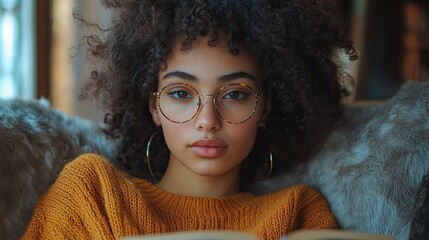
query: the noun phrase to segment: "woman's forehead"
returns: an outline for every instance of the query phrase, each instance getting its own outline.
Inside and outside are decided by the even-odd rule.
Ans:
[[[224,80],[229,78],[224,76],[231,76],[248,77],[249,80],[262,81],[261,73],[255,57],[251,56],[244,48],[240,50],[238,54],[232,54],[227,46],[226,41],[219,41],[217,45],[211,46],[208,44],[209,38],[203,38],[194,42],[191,48],[184,50],[181,47],[181,43],[177,41],[172,45],[172,52],[166,63],[166,67],[159,72],[159,80],[161,80],[172,75],[171,73],[174,72],[185,73],[181,75],[186,75],[191,76],[192,80],[198,80],[211,79]],[[173,74],[174,77],[180,76],[180,74]],[[237,73],[239,75],[233,75]]]

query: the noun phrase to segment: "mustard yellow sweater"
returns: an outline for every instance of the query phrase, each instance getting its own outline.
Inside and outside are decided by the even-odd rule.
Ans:
[[[262,239],[278,239],[282,236],[298,228],[311,228],[316,229],[336,227],[336,223],[324,199],[316,192],[307,186],[301,185],[263,196],[256,196],[250,193],[242,193],[232,196],[217,199],[200,197],[181,196],[168,193],[146,181],[141,179],[131,178],[113,167],[109,162],[98,155],[92,154],[85,154],[65,166],[57,180],[48,191],[39,201],[28,228],[22,239],[117,239],[125,235],[151,234],[180,231],[209,230],[228,230],[249,232],[256,235]]]

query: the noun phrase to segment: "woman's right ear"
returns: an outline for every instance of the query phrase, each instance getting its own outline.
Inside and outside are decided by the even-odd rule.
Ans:
[[[156,100],[156,96],[153,96],[153,95],[149,97],[149,110],[152,116],[152,118],[156,126],[161,126],[161,123],[158,108],[157,110]]]

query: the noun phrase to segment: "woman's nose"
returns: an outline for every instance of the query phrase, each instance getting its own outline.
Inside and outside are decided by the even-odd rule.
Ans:
[[[216,131],[220,129],[222,124],[222,120],[218,114],[217,113],[215,106],[213,97],[207,97],[204,102],[203,100],[202,102],[199,111],[197,114],[195,123],[197,129],[207,131]]]

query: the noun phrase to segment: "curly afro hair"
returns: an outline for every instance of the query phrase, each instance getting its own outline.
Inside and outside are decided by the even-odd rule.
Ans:
[[[105,119],[109,126],[107,133],[115,137],[121,138],[122,144],[117,162],[135,175],[150,179],[145,152],[147,143],[152,134],[158,130],[153,121],[148,107],[149,99],[157,89],[158,72],[166,66],[167,59],[172,53],[173,41],[179,40],[183,50],[190,50],[195,42],[205,37],[209,37],[208,45],[214,46],[218,43],[220,36],[224,37],[231,54],[239,54],[239,48],[243,48],[257,59],[263,74],[263,79],[266,96],[271,100],[272,108],[264,130],[258,131],[257,139],[251,152],[242,163],[240,178],[241,183],[248,183],[259,176],[267,161],[269,150],[273,152],[273,174],[286,170],[295,164],[306,160],[309,154],[324,138],[335,125],[342,113],[341,98],[347,93],[340,83],[343,73],[338,65],[338,50],[343,49],[351,59],[357,58],[352,43],[344,40],[342,32],[338,30],[338,19],[333,17],[332,6],[321,0],[248,0],[244,1],[232,0],[102,0],[103,5],[112,10],[113,15],[110,27],[97,34],[86,36],[89,58],[93,60],[95,68],[83,90],[82,98],[97,98],[103,107],[109,112]],[[162,175],[168,160],[168,150],[161,136],[152,143],[156,150],[151,151],[151,166],[157,175]]]

